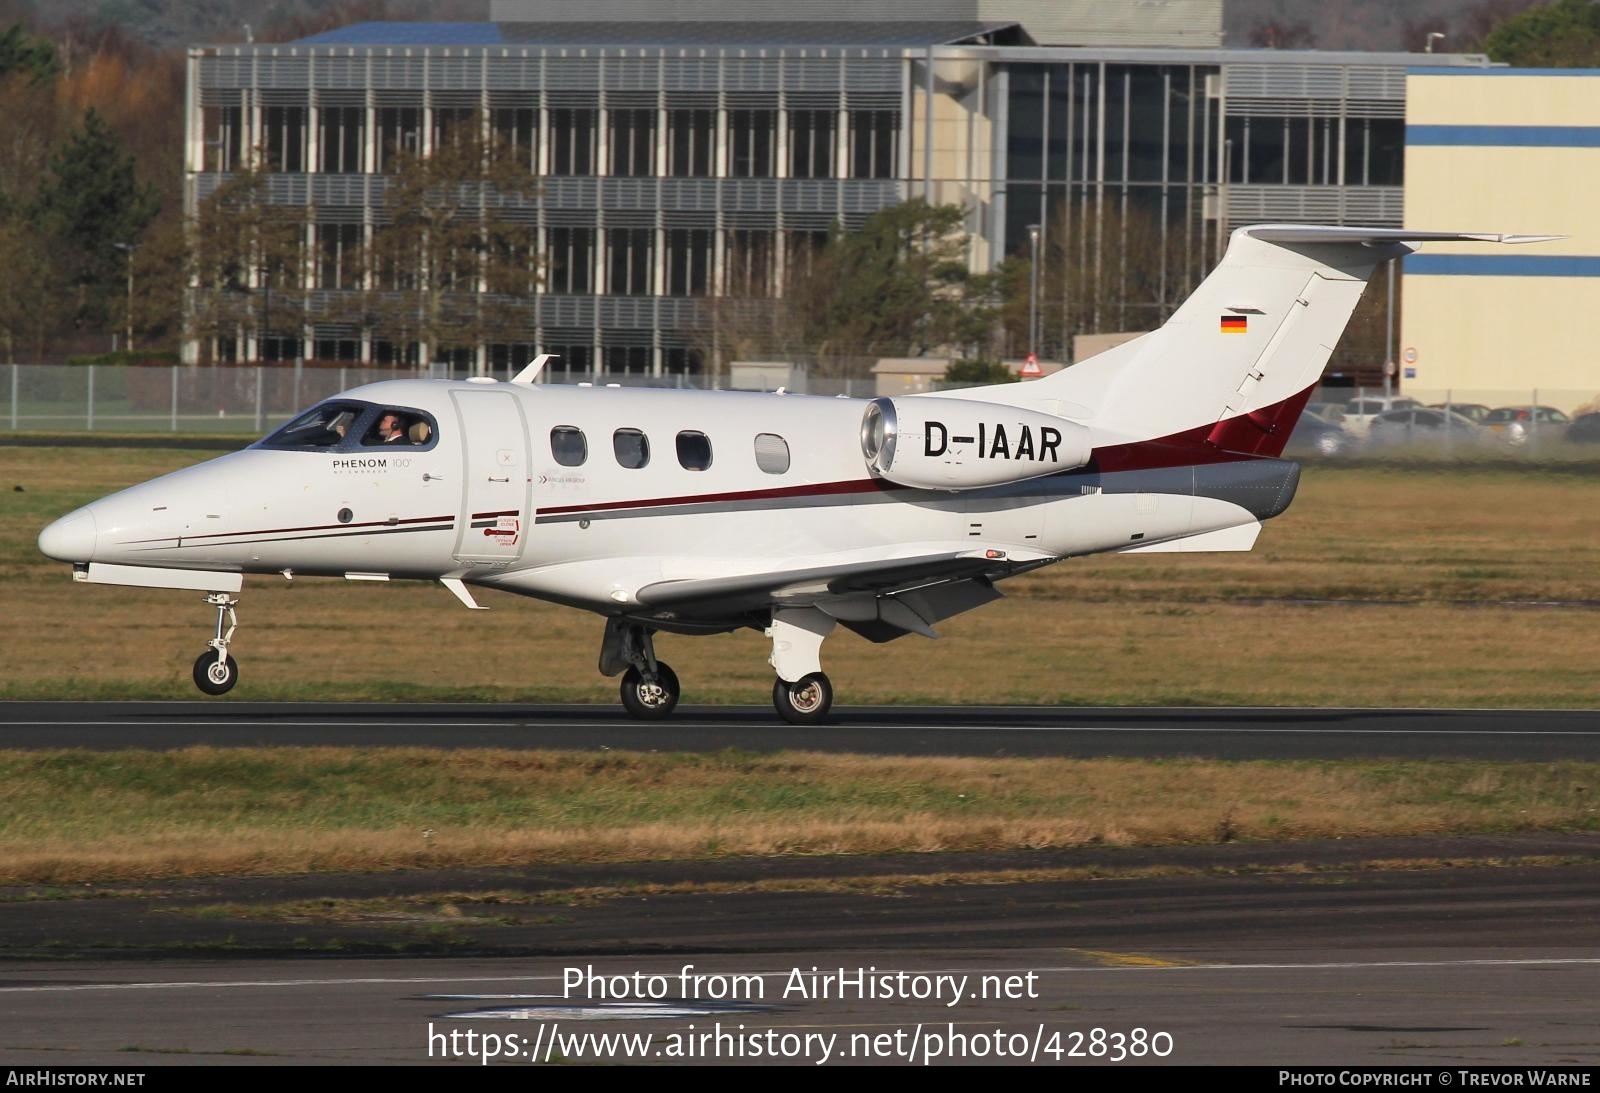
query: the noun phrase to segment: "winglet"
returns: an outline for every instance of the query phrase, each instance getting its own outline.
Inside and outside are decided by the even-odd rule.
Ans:
[[[560,356],[556,354],[545,353],[539,355],[523,369],[514,376],[510,382],[530,386],[534,385],[546,364],[552,359],[556,359]]]

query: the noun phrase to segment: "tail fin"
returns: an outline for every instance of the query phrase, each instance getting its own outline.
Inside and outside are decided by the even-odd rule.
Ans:
[[[1243,455],[1279,455],[1368,281],[1379,264],[1413,251],[1409,243],[1424,241],[1532,242],[1555,237],[1516,236],[1267,224],[1235,230],[1223,260],[1160,329],[1021,389],[983,388],[968,397],[1032,404],[1071,417],[1087,417],[1096,432],[1096,445],[1179,437]]]

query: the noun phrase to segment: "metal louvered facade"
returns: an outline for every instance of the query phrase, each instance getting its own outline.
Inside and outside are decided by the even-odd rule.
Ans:
[[[185,351],[220,358],[327,357],[505,367],[536,351],[558,352],[571,371],[698,371],[728,358],[729,330],[757,323],[783,293],[790,264],[837,226],[849,231],[891,204],[918,197],[967,209],[975,272],[1026,250],[1029,226],[1041,225],[1048,246],[1106,277],[1116,304],[1062,299],[1048,310],[1045,352],[1062,353],[1074,330],[1143,328],[1160,321],[1208,270],[1234,226],[1264,220],[1399,225],[1406,55],[996,45],[987,30],[965,42],[933,37],[926,46],[607,45],[310,43],[190,50],[185,197],[191,212],[258,150],[273,164],[270,200],[308,208],[306,285],[257,323],[252,300],[241,301],[237,336]],[[340,303],[377,286],[351,283],[337,256],[366,244],[384,219],[385,161],[397,149],[427,151],[449,124],[472,116],[511,139],[539,182],[536,195],[496,205],[534,231],[543,280],[527,299],[497,301],[526,325],[513,342],[468,346],[402,345]],[[1155,266],[1134,268],[1127,257],[1141,247],[1157,255]],[[1431,64],[1481,65],[1481,58],[1439,56]]]

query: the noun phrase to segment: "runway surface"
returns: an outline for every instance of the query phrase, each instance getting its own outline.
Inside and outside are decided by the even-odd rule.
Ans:
[[[639,871],[661,882],[698,878],[698,889],[551,901],[550,893],[594,883],[620,866],[170,882],[87,899],[0,903],[0,1044],[10,1065],[118,1065],[465,1062],[489,1034],[511,1060],[670,1062],[698,1033],[697,1057],[710,1062],[769,1062],[754,1050],[792,1051],[781,1061],[1096,1063],[1095,1037],[1170,1036],[1133,1063],[1600,1065],[1600,931],[1592,912],[1600,892],[1600,854],[1585,836],[1529,836],[955,856],[936,859],[956,874],[1008,862],[1018,868],[1098,864],[1106,875],[796,891],[762,890],[753,880],[908,868],[910,857],[660,864]],[[236,909],[416,895],[454,892],[456,938],[387,910],[362,922],[309,912],[297,920],[250,918]],[[351,957],[384,931],[441,955]],[[502,895],[494,906],[469,905],[463,893],[490,888]],[[567,1037],[649,1035],[645,1044]],[[1558,856],[1559,864],[1518,864],[1542,853]],[[1114,872],[1119,865],[1154,870],[1153,876]]]
[[[1436,757],[1508,760],[1588,759],[1600,757],[1600,711],[1315,709],[1257,708],[841,707],[823,727],[789,727],[768,707],[682,707],[666,722],[640,723],[609,706],[521,706],[510,704],[436,704],[422,705],[219,702],[0,702],[0,747],[89,749],[332,745],[370,747],[625,749],[688,751],[801,749],[866,754],[1064,756],[1194,756],[1233,759],[1429,758]]]
[[[9,1065],[267,1065],[303,1062],[475,1065],[489,1047],[505,1062],[861,1062],[1020,1062],[1090,1066],[1142,1044],[1134,1063],[1600,1066],[1600,837],[1578,833],[958,854],[753,859],[281,877],[219,877],[47,889],[0,889],[0,1049]],[[1600,756],[1600,716],[1593,712],[1220,709],[844,708],[822,728],[786,727],[767,708],[691,707],[667,723],[641,724],[593,706],[192,703],[0,703],[0,748],[316,745],[695,750],[803,748],[887,754],[1209,756],[1232,758],[1465,757],[1538,760]]]

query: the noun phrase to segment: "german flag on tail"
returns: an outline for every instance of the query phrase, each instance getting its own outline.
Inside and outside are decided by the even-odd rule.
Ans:
[[[1247,334],[1248,317],[1244,315],[1221,315],[1220,320],[1220,332],[1224,334]]]

